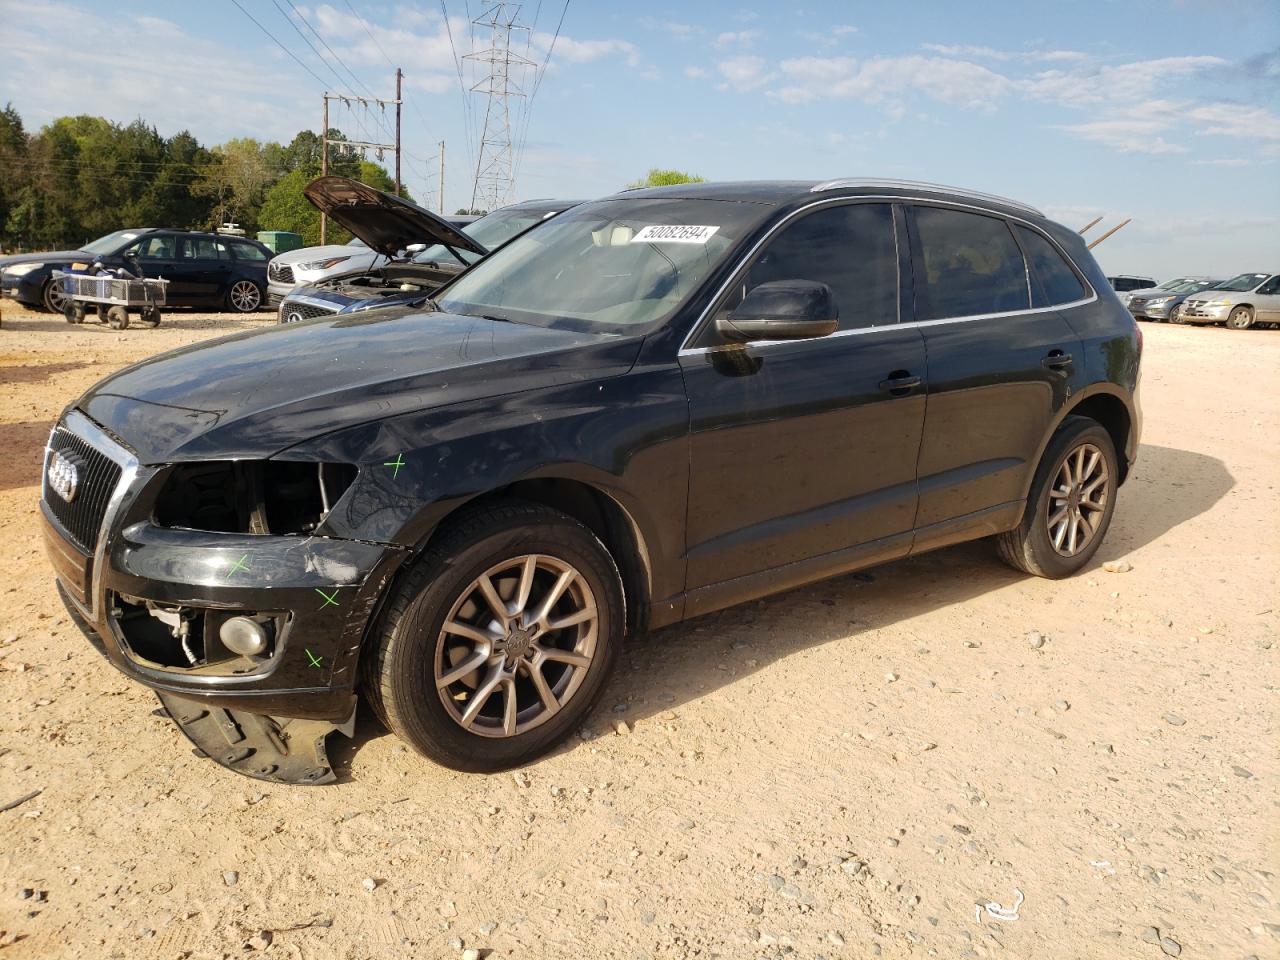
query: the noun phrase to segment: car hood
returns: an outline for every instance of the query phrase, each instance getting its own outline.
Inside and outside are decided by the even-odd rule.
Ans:
[[[319,177],[304,188],[304,194],[312,204],[376,251],[390,257],[414,243],[439,243],[484,255],[488,252],[485,247],[443,219],[404,199],[375,189],[352,179],[334,176]]]
[[[287,324],[207,342],[150,358],[104,379],[77,401],[76,407],[131,447],[144,465],[184,460],[261,458],[340,429],[439,406],[625,373],[634,362],[642,338],[617,338],[458,315],[404,309]]]
[[[84,251],[78,250],[19,254],[0,257],[0,269],[21,263],[42,262],[60,263],[74,261],[92,261],[95,256]]]

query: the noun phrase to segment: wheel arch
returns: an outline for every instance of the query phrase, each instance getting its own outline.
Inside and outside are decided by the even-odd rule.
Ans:
[[[1082,416],[1093,420],[1103,426],[1110,436],[1118,455],[1121,484],[1126,478],[1130,460],[1126,453],[1133,425],[1131,411],[1118,394],[1100,391],[1085,397],[1066,411],[1055,427],[1055,432],[1067,416]]]
[[[613,495],[598,485],[579,479],[555,475],[522,478],[452,504],[450,510],[438,518],[412,550],[415,557],[428,549],[463,511],[505,500],[520,500],[542,504],[574,518],[588,528],[601,542],[617,564],[623,587],[628,634],[634,635],[647,629],[653,586],[653,569],[649,541],[636,517]]]

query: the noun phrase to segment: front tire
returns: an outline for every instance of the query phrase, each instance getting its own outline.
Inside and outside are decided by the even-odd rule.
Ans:
[[[998,536],[997,543],[1002,560],[1029,574],[1054,579],[1070,576],[1086,566],[1098,549],[1109,526],[1114,509],[1119,475],[1117,455],[1111,437],[1099,423],[1084,417],[1068,417],[1047,447],[1032,483],[1024,516],[1018,527]]]
[[[114,305],[109,307],[106,313],[106,321],[112,329],[121,330],[126,329],[129,325],[130,320],[128,312],[125,307],[118,305]]]
[[[237,280],[231,287],[227,295],[227,307],[234,312],[243,313],[251,313],[256,311],[260,308],[262,301],[262,292],[258,285],[250,280]]]
[[[1170,323],[1179,325],[1186,324],[1182,317],[1182,306],[1179,304],[1171,308],[1168,319]]]
[[[45,309],[53,314],[62,313],[68,300],[63,290],[61,282],[51,278],[45,284],[42,290],[41,298]]]
[[[396,588],[371,642],[364,677],[364,690],[376,713],[393,732],[430,759],[458,771],[491,772],[518,766],[546,753],[579,725],[596,703],[616,662],[625,629],[624,597],[617,566],[600,541],[574,518],[537,504],[511,501],[469,511],[442,533]]]
[[[1254,314],[1252,308],[1242,305],[1234,308],[1230,313],[1226,322],[1226,326],[1231,329],[1242,330],[1250,328],[1254,322]]]

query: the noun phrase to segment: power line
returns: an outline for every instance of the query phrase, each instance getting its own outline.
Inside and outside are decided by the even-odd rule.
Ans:
[[[324,88],[325,82],[313,70],[288,48],[242,6],[239,0],[230,1],[243,13],[269,38],[320,84]]]
[[[314,54],[319,61],[327,68],[341,87],[347,86],[346,81],[340,76],[336,70],[302,31],[300,27],[290,18],[278,0],[272,0],[273,4],[281,15]]]
[[[364,89],[371,97],[375,96],[372,90],[359,78],[330,46],[323,37],[291,0],[285,0],[298,18],[322,44],[336,62],[342,67],[355,83]]]

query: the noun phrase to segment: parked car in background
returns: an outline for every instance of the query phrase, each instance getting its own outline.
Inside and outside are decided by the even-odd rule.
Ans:
[[[65,302],[61,287],[51,276],[55,270],[83,269],[100,262],[106,268],[121,268],[170,281],[166,290],[167,306],[210,307],[248,313],[261,308],[265,294],[267,265],[272,252],[256,240],[211,233],[155,228],[138,228],[115,231],[77,250],[27,254],[0,258],[0,294],[30,305],[61,313]]]
[[[276,308],[291,292],[335,277],[364,273],[384,265],[402,251],[402,247],[387,253],[371,249],[367,242],[357,234],[345,244],[304,247],[273,256],[268,267],[268,304]],[[473,216],[440,217],[458,228],[475,220]],[[407,240],[409,244],[433,242],[427,235],[418,235]],[[325,209],[332,219],[342,224],[341,218],[333,217],[331,210]],[[330,179],[341,180],[347,179],[336,177]]]
[[[471,243],[470,248],[438,241],[427,246],[413,243],[406,257],[392,257],[372,269],[337,273],[315,284],[297,288],[282,301],[278,313],[279,322],[286,323],[330,314],[355,312],[381,306],[418,301],[483,256],[522,232],[576,205],[579,201],[531,200],[504,207],[461,227],[460,231]],[[337,222],[383,250],[407,238],[437,235],[441,218],[393,195],[371,190],[362,203],[333,203],[332,189],[321,188],[308,196]],[[398,221],[404,230],[373,240],[369,229],[382,230],[387,223]]]
[[[1180,278],[1174,281],[1168,281],[1155,288],[1128,293],[1127,306],[1136,319],[1181,323],[1180,314],[1183,303],[1188,296],[1214,287],[1223,281],[1219,278]]]
[[[818,182],[703,183],[630,191],[578,206],[515,238],[446,284],[423,309],[386,310],[280,326],[189,346],[112,374],[69,406],[46,445],[41,513],[48,552],[70,617],[125,675],[155,690],[179,729],[212,759],[248,776],[302,784],[333,781],[324,737],[353,727],[358,690],[386,726],[424,755],[458,770],[493,771],[527,763],[566,739],[597,704],[630,636],[820,579],[969,540],[993,537],[1003,560],[1027,574],[1060,579],[1088,567],[1103,540],[1139,447],[1141,334],[1076,232],[1015,201],[936,185],[858,178]]]
[[[1207,324],[1222,323],[1233,329],[1246,329],[1257,323],[1280,324],[1280,273],[1242,273],[1212,289],[1188,298],[1182,305],[1181,321],[1190,324]]]
[[[1156,282],[1153,278],[1131,275],[1106,276],[1107,281],[1116,292],[1123,294],[1134,290],[1143,289],[1156,286]]]

